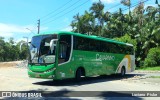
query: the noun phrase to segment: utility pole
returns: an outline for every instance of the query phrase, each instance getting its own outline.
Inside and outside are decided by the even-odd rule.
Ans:
[[[38,24],[37,28],[38,26],[38,35],[40,31],[40,19],[39,19],[37,24]]]

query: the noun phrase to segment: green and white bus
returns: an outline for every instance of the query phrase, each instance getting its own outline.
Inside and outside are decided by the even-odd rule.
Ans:
[[[103,75],[118,74],[118,73],[123,76],[127,73],[134,71],[135,62],[135,58],[133,46],[132,44],[125,43],[116,41],[112,39],[105,38],[97,36],[88,35],[84,35],[79,33],[68,32],[64,32],[60,31],[61,32],[47,32],[33,36],[30,45],[30,54],[28,66],[28,73],[29,77],[36,78],[40,78],[58,80],[70,78],[75,78],[78,80],[82,77],[88,77],[98,75]]]

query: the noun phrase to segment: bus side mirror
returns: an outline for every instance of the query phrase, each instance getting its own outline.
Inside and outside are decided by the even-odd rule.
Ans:
[[[53,53],[54,47],[55,45],[56,47],[56,41],[57,43],[58,39],[52,39],[50,42],[50,47],[51,53]]]

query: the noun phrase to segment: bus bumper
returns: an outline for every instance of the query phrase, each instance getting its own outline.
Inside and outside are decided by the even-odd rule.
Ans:
[[[49,79],[54,79],[55,78],[55,74],[54,76],[53,71],[51,72],[45,72],[41,73],[33,72],[29,70],[28,72],[28,76],[32,78],[36,78]]]

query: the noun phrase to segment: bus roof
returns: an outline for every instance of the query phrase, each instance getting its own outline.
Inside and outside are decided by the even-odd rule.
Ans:
[[[93,35],[89,35],[78,33],[73,32],[61,31],[51,31],[49,32],[43,32],[39,34],[34,35],[37,36],[45,35],[54,34],[68,34],[76,36],[88,38],[98,40],[109,42],[120,44],[131,46],[134,46],[131,44],[117,41],[113,39],[102,37]]]

